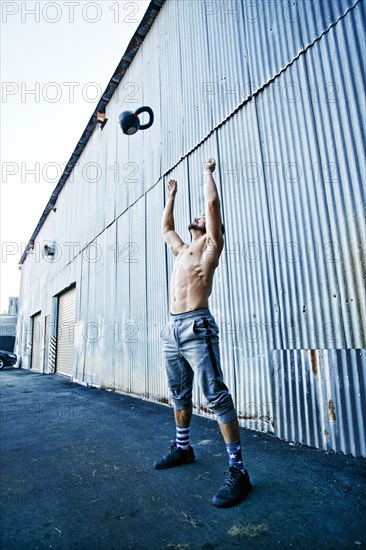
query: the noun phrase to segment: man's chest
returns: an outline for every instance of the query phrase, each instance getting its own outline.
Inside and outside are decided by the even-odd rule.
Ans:
[[[181,274],[182,276],[196,273],[203,273],[211,271],[216,264],[216,254],[210,252],[209,247],[202,245],[198,246],[195,244],[191,244],[180,253],[175,260],[174,271],[176,275]]]

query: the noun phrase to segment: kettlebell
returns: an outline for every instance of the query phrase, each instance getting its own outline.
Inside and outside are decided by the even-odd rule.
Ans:
[[[145,130],[151,127],[153,123],[154,119],[154,115],[152,109],[147,106],[142,106],[134,112],[130,111],[126,111],[122,112],[119,116],[119,123],[124,134],[129,135],[133,135],[139,130]],[[149,122],[145,124],[141,124],[138,115],[144,112],[148,112],[150,117]]]

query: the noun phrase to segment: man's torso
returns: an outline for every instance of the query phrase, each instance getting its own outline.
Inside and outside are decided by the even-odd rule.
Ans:
[[[206,234],[189,245],[185,245],[176,258],[171,279],[171,313],[179,313],[208,307],[208,298],[211,294],[214,271],[216,269],[221,251],[211,243],[208,236]]]

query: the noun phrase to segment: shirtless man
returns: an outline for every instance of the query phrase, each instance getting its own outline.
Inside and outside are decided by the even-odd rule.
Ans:
[[[165,455],[153,465],[158,470],[193,462],[196,458],[193,449],[189,443],[189,430],[192,414],[192,387],[194,373],[198,378],[200,387],[207,401],[208,406],[216,415],[229,457],[229,471],[222,486],[213,498],[213,505],[220,507],[226,507],[234,505],[243,500],[251,488],[249,476],[242,463],[239,425],[232,398],[224,382],[220,362],[218,327],[208,308],[208,299],[212,290],[213,277],[224,244],[219,195],[213,176],[216,164],[214,159],[210,158],[204,173],[205,178],[204,189],[206,216],[196,217],[188,227],[191,233],[192,240],[189,245],[183,242],[175,230],[173,211],[177,189],[177,182],[171,179],[168,184],[168,196],[162,219],[162,236],[176,258],[171,280],[171,310],[170,321],[161,333],[166,364],[168,383],[172,396],[176,426],[176,440]]]

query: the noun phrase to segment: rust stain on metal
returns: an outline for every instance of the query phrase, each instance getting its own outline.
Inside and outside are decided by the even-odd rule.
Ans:
[[[207,408],[202,405],[200,406],[200,410],[201,410],[206,413],[213,415],[214,413],[213,411]]]
[[[238,419],[245,420],[256,420],[260,418],[256,415],[238,415]]]
[[[158,397],[157,402],[164,404],[168,404],[167,405],[169,404],[169,400],[167,398],[163,397],[160,398],[159,399]]]
[[[251,415],[247,414],[238,414],[237,416],[239,420],[256,420],[261,421],[272,424],[274,427],[274,423],[272,419],[267,415],[261,415],[255,414]]]
[[[310,352],[311,366],[312,364],[312,371],[314,375],[317,375],[318,371],[317,358],[315,349],[311,349]]]
[[[330,419],[332,422],[335,422],[336,420],[335,408],[334,403],[332,399],[329,399],[328,403],[328,407],[329,411]]]

